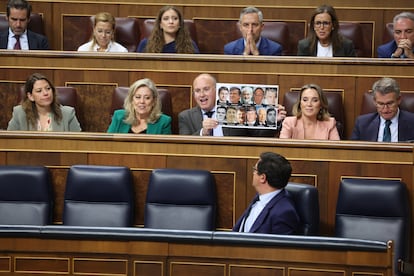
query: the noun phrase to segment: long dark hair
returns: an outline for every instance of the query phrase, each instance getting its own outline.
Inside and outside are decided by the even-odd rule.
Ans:
[[[163,31],[160,26],[161,21],[164,13],[169,10],[173,10],[177,13],[179,20],[179,28],[176,34],[175,40],[177,53],[195,53],[195,49],[189,32],[184,24],[184,20],[180,11],[176,7],[172,6],[165,6],[161,8],[156,19],[154,27],[150,36],[146,47],[144,52],[153,53],[161,53],[165,42],[164,38]]]
[[[57,98],[56,91],[55,87],[49,79],[45,76],[39,73],[35,73],[30,75],[26,81],[24,88],[25,90],[25,95],[22,103],[22,107],[26,114],[27,121],[29,125],[30,125],[34,128],[36,128],[39,117],[36,104],[35,102],[30,100],[27,95],[28,93],[32,94],[33,88],[36,81],[40,80],[44,80],[48,83],[52,90],[53,100],[51,104],[51,112],[55,121],[59,124],[62,119],[62,112],[60,108],[60,104]]]
[[[343,38],[339,31],[339,23],[337,15],[335,10],[332,6],[328,5],[322,5],[318,7],[313,13],[311,18],[309,27],[308,38],[310,42],[310,52],[315,54],[317,45],[318,38],[314,29],[315,19],[316,15],[324,13],[328,13],[330,15],[332,24],[332,29],[330,35],[330,41],[332,45],[333,51],[342,45]]]

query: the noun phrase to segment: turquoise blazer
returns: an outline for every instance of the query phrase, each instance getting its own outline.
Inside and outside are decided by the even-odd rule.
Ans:
[[[111,123],[107,131],[109,133],[129,133],[130,129],[131,129],[131,125],[124,122],[125,117],[125,113],[126,113],[124,109],[119,109],[114,112]],[[152,123],[147,123],[147,129],[146,134],[172,134],[171,127],[171,122],[172,120],[170,116],[163,114],[159,117],[158,122]]]

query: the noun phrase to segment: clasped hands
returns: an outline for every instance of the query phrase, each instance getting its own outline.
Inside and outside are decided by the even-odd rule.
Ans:
[[[260,54],[258,49],[257,48],[256,43],[254,39],[252,34],[250,33],[249,32],[246,36],[245,41],[246,43],[245,48],[243,54],[244,55],[258,55]]]
[[[398,58],[403,54],[408,58],[414,58],[414,55],[412,51],[412,46],[413,46],[410,40],[408,39],[403,39],[399,40],[396,51],[394,52],[392,56],[396,58]]]

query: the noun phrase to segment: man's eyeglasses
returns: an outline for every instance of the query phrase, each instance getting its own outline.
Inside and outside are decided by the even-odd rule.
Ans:
[[[327,21],[315,21],[314,24],[314,26],[318,27],[318,28],[322,26],[325,27],[327,27],[331,25],[331,22]]]
[[[386,103],[379,102],[376,102],[375,104],[378,109],[383,109],[385,107],[389,108],[393,108],[396,104],[396,102],[394,101]]]
[[[253,166],[252,169],[253,169],[253,173],[257,172],[258,171],[256,166]]]

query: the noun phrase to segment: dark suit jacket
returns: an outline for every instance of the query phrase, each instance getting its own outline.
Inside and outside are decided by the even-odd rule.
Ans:
[[[397,47],[395,40],[393,40],[389,42],[388,43],[381,45],[377,48],[377,52],[378,58],[391,58],[391,55],[396,51]]]
[[[259,45],[259,49],[260,55],[264,55],[279,56],[282,54],[283,47],[278,43],[266,38],[262,36],[261,41]],[[224,47],[224,54],[235,55],[242,55],[245,47],[244,46],[244,38],[240,38],[240,39],[227,43]]]
[[[299,228],[300,220],[299,216],[297,213],[290,195],[284,188],[283,190],[272,199],[268,203],[262,211],[252,226],[250,232],[254,233],[281,234],[295,234]],[[256,200],[255,198],[237,222],[233,228],[233,231],[239,232],[243,220],[251,206]]]
[[[336,57],[355,57],[356,55],[353,43],[350,39],[343,38],[343,42],[342,47],[333,50],[333,56]],[[301,40],[298,43],[298,50],[297,55],[300,56],[317,56],[317,47],[315,47],[315,51],[311,54],[310,45],[310,40],[306,38]]]
[[[351,140],[377,141],[378,137],[379,127],[380,123],[380,119],[379,114],[375,112],[376,113],[371,113],[362,115],[357,118],[355,124],[351,137]],[[400,112],[398,120],[398,141],[404,142],[402,141],[414,140],[414,130],[413,126],[414,120],[414,113],[406,111],[400,109]]]
[[[27,30],[28,41],[30,50],[49,50],[49,46],[48,41],[46,37],[40,34]],[[7,49],[8,41],[8,37],[9,33],[7,28],[7,31],[0,33],[0,49]]]

